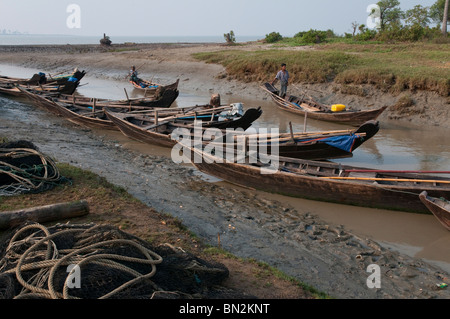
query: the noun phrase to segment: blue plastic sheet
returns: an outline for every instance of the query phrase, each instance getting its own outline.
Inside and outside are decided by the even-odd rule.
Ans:
[[[307,142],[311,141],[316,140],[320,141],[321,143],[325,143],[329,145],[343,150],[351,153],[355,140],[360,137],[359,136],[352,134],[351,135],[335,136],[324,138],[318,139],[300,140],[297,142]]]

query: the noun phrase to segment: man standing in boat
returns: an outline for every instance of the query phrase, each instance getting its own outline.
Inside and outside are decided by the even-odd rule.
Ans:
[[[132,66],[132,68],[130,72],[130,79],[131,81],[136,83],[139,84],[140,80],[138,77],[138,73],[135,66]]]
[[[281,84],[281,86],[280,97],[285,98],[287,91],[288,84],[289,80],[289,73],[286,68],[287,68],[286,64],[284,62],[281,66],[281,70],[278,72],[275,78],[272,82],[271,84],[273,85],[279,80]]]

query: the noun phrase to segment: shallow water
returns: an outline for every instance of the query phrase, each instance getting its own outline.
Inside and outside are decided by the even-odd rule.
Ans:
[[[419,257],[436,264],[450,272],[450,233],[431,215],[423,215],[318,202],[270,194],[263,195],[290,205],[302,211],[306,210],[320,217],[328,223],[345,226],[348,230],[363,237],[368,237],[393,249],[414,257]],[[431,127],[416,127],[412,125],[400,125],[394,121],[383,120],[378,134],[355,151],[353,158],[338,160],[343,163],[372,168],[410,170],[431,170],[450,171],[450,129]],[[221,98],[223,104],[242,102],[246,108],[261,106],[264,112],[261,118],[253,125],[257,128],[279,128],[281,132],[288,132],[289,122],[292,122],[294,131],[304,131],[304,118],[277,109],[271,100],[250,99],[234,95],[223,94]],[[125,80],[108,80],[87,76],[82,81],[83,85],[78,90],[79,94],[102,98],[125,99],[125,88],[130,97],[140,96],[141,92],[133,89]],[[129,139],[118,132],[101,132],[126,148],[138,150],[148,154],[170,156],[170,150],[156,146],[146,145]],[[181,107],[208,103],[211,96],[207,93],[189,92],[184,91],[181,83],[179,97],[173,107]],[[28,77],[33,73],[40,71],[3,64],[0,68],[0,75]],[[348,129],[347,126],[311,120],[307,120],[307,131]],[[16,108],[8,110],[8,117],[22,116],[31,109],[25,104],[17,103]],[[208,176],[211,182],[224,184],[230,187],[240,188]]]

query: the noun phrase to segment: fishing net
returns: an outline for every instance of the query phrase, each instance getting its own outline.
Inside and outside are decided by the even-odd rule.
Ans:
[[[113,226],[89,224],[77,225],[64,224],[47,228],[40,224],[26,224],[11,233],[0,247],[0,299],[71,299],[75,298],[90,299],[150,299],[224,298],[243,297],[219,285],[229,276],[228,269],[221,264],[200,259],[180,249],[167,244],[153,247],[148,242],[124,232]]]
[[[27,193],[36,193],[45,191],[50,189],[66,180],[61,177],[59,171],[54,162],[50,157],[41,153],[33,143],[26,141],[17,141],[13,142],[0,144],[0,196],[12,196]]]

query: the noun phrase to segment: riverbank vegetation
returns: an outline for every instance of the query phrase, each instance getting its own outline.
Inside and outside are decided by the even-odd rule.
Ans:
[[[299,32],[292,37],[285,37],[275,31],[268,34],[262,42],[273,49],[254,52],[241,50],[194,54],[197,59],[210,63],[217,63],[225,66],[229,77],[246,82],[255,81],[271,81],[282,63],[287,63],[292,83],[317,83],[334,82],[347,85],[371,84],[385,92],[398,93],[405,91],[425,90],[435,92],[444,97],[450,96],[450,81],[448,74],[450,66],[449,55],[449,41],[446,28],[448,15],[444,15],[447,0],[439,0],[431,7],[416,6],[404,12],[399,9],[399,0],[381,0],[369,15],[373,20],[376,27],[370,28],[364,24],[352,23],[353,32],[338,37],[332,30],[312,30]]]
[[[247,82],[255,81],[260,82],[272,81],[281,63],[287,63],[292,83],[324,83],[334,81],[341,84],[371,84],[385,92],[398,93],[405,91],[423,90],[434,91],[444,97],[450,96],[450,81],[448,74],[450,66],[448,45],[431,43],[366,43],[362,44],[331,43],[312,46],[301,50],[281,49],[277,48],[255,51],[248,51],[241,49],[214,52],[196,53],[194,57],[205,62],[222,64],[226,69],[228,77]]]

